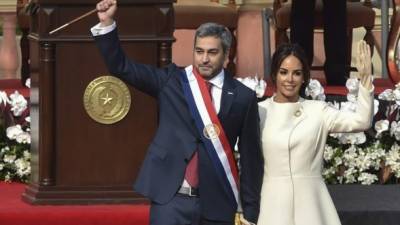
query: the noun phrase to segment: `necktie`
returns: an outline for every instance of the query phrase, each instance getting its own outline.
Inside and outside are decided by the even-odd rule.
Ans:
[[[211,92],[213,84],[211,82],[207,81],[205,81],[209,94],[211,98],[211,100],[213,100],[212,91]]]
[[[196,149],[195,151],[187,166],[185,173],[185,178],[189,185],[194,188],[198,187],[198,152]],[[212,84],[211,82],[206,81],[206,85],[212,101],[212,98],[213,100],[211,92]]]
[[[198,187],[198,152],[196,149],[186,168],[185,174],[185,178],[189,185],[194,188]]]

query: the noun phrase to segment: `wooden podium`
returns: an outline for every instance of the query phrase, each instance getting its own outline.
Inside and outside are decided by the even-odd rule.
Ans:
[[[155,132],[157,124],[157,105],[154,99],[130,87],[132,99],[130,110],[124,119],[111,125],[100,124],[89,117],[84,108],[83,100],[85,89],[91,81],[100,76],[109,74],[90,33],[90,28],[98,22],[95,14],[70,26],[63,30],[50,36],[48,32],[94,8],[98,0],[33,0],[39,7],[31,18],[31,30],[29,35],[31,84],[31,127],[32,139],[31,152],[32,178],[22,198],[33,204],[80,204],[141,202],[146,200],[133,191],[133,185],[148,146]],[[129,57],[143,63],[163,66],[171,62],[171,47],[173,40],[174,13],[172,4],[175,0],[119,0],[116,20],[123,48]]]

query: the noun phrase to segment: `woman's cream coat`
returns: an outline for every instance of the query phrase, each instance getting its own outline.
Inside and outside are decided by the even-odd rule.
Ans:
[[[261,208],[258,225],[340,225],[340,221],[325,184],[321,175],[323,166],[323,153],[328,134],[332,132],[356,132],[366,130],[371,126],[373,115],[373,91],[366,89],[360,85],[356,113],[337,110],[323,101],[307,100],[301,99],[295,103],[277,103],[270,98],[258,104],[261,122],[262,147],[265,161],[263,185],[261,195]]]

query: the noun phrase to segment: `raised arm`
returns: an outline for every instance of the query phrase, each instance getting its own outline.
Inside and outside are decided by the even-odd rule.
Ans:
[[[98,12],[99,23],[91,29],[97,45],[108,69],[111,74],[118,77],[138,89],[154,97],[157,97],[163,85],[167,80],[170,73],[168,68],[160,69],[154,66],[142,64],[129,60],[123,51],[121,45],[117,32],[115,20],[113,19],[117,9],[117,4],[116,0],[102,0],[97,4],[96,8]]]
[[[360,85],[359,90],[356,108],[355,112],[340,111],[331,107],[327,105],[325,106],[324,111],[325,121],[329,131],[332,132],[357,132],[362,131],[367,129],[371,126],[373,117],[374,104],[373,92],[374,86],[373,88],[371,73],[371,58],[370,49],[365,41],[360,41],[357,45],[358,54],[357,55],[356,64],[358,71],[358,77],[360,81]]]

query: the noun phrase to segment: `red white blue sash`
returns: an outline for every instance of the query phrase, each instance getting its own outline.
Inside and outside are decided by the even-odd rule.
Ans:
[[[204,80],[192,66],[188,66],[181,74],[183,90],[191,112],[206,148],[207,152],[211,159],[226,191],[230,194],[233,204],[237,204],[238,211],[241,211],[241,207],[239,193],[239,180],[238,171],[231,147],[219,120]]]

